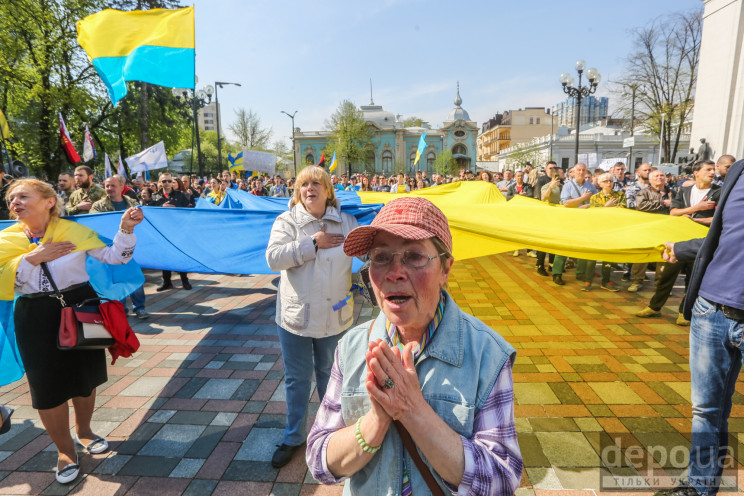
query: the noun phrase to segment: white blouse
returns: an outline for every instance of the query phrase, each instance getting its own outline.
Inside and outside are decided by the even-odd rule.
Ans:
[[[58,288],[62,291],[71,286],[89,281],[89,277],[86,270],[86,259],[88,254],[103,263],[118,265],[125,264],[131,260],[136,242],[136,234],[125,234],[120,231],[114,237],[113,246],[107,246],[86,251],[74,252],[46,263],[49,270]],[[16,273],[15,292],[18,295],[55,291],[44,274],[41,265],[34,266],[24,258],[20,262]]]

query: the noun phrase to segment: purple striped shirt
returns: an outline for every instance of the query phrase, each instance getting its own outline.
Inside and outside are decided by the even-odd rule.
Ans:
[[[461,436],[464,448],[465,470],[459,487],[448,486],[453,495],[512,495],[519,486],[522,473],[522,459],[518,443],[514,417],[511,361],[507,360],[499,374],[492,390],[483,406],[474,416],[473,438],[466,438]],[[307,443],[306,461],[313,478],[324,484],[337,484],[346,478],[335,478],[328,468],[326,452],[331,435],[346,426],[343,419],[340,400],[343,380],[343,376],[338,364],[338,347],[326,392],[309,435]]]

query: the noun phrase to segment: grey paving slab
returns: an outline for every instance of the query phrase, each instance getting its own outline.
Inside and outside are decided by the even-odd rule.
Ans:
[[[234,458],[235,460],[244,461],[257,461],[270,462],[277,445],[282,443],[284,431],[282,428],[262,428],[254,427],[249,433],[238,452]]]
[[[266,370],[270,370],[273,366],[274,362],[261,362],[257,364],[256,365],[253,370],[259,370],[263,371]]]
[[[147,421],[153,423],[165,423],[172,417],[176,414],[176,410],[159,410],[153,414]]]
[[[0,462],[1,462],[14,453],[11,451],[0,451]]]
[[[206,459],[183,458],[173,470],[169,476],[172,478],[194,478],[201,468]]]
[[[267,482],[273,482],[278,474],[278,470],[273,468],[270,462],[264,461],[246,461],[234,460],[229,465],[222,478],[225,480],[248,481]]]
[[[244,408],[242,410],[243,413],[261,413],[266,406],[267,402],[257,401],[248,401]]]
[[[210,425],[215,426],[230,426],[234,421],[237,416],[237,413],[227,412],[219,412],[211,422]]]
[[[238,400],[247,401],[251,398],[260,385],[260,381],[256,380],[249,380],[247,379],[242,381],[241,385],[237,389],[232,395],[230,399],[234,400]]]
[[[103,475],[116,475],[121,469],[133,457],[130,455],[124,455],[115,453],[106,458],[106,459],[94,469],[93,473]]]
[[[225,361],[211,361],[204,366],[205,369],[220,369],[225,363]]]
[[[194,398],[205,399],[230,399],[234,392],[239,388],[243,380],[237,379],[209,379],[207,383],[198,391],[193,396]]]
[[[302,486],[302,485],[298,483],[297,484],[285,483],[275,483],[269,496],[299,496]]]
[[[260,362],[264,355],[250,354],[235,354],[230,357],[228,361],[239,362]]]
[[[214,480],[202,480],[196,479],[191,482],[182,495],[183,496],[207,496],[211,495],[217,485],[218,481]]]
[[[132,455],[137,454],[140,450],[161,427],[161,424],[145,423],[138,427],[129,437],[117,447],[117,452],[121,454]]]
[[[165,424],[144,446],[137,455],[172,457],[183,457],[205,428],[205,426]]]
[[[93,412],[93,421],[110,422],[114,422],[118,423],[122,422],[131,416],[136,410],[127,408],[99,408]]]
[[[227,430],[227,426],[207,426],[199,437],[193,444],[187,452],[185,456],[189,458],[208,458]]]
[[[141,377],[119,394],[122,396],[155,396],[166,386],[170,379],[166,377]]]
[[[34,425],[34,423],[29,420],[24,421],[21,423],[16,422],[14,415],[11,430],[1,438],[0,450],[13,452],[18,450],[24,446],[29,442],[45,432],[44,430]]]
[[[160,456],[145,456],[139,455],[131,458],[127,464],[119,471],[118,475],[144,476],[155,477],[167,477],[180,462],[180,458],[175,458]]]
[[[217,412],[187,411],[178,411],[167,423],[174,424],[208,425],[211,423],[217,414]]]
[[[16,470],[31,472],[44,472],[53,470],[57,463],[57,453],[55,449],[55,452],[41,452],[29,460]]]
[[[180,389],[173,397],[178,398],[192,398],[197,391],[198,391],[208,382],[208,378],[199,377],[195,377],[190,379],[188,383]],[[197,371],[197,369],[191,369]]]

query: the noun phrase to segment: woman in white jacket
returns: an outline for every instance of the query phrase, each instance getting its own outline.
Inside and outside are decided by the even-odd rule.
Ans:
[[[269,268],[281,272],[277,299],[276,320],[284,364],[287,410],[287,420],[283,441],[272,457],[272,466],[279,468],[287,464],[295,452],[306,440],[306,412],[311,390],[311,374],[315,372],[318,393],[322,401],[328,383],[336,346],[344,331],[352,326],[354,304],[351,288],[351,275],[352,259],[344,254],[342,245],[347,234],[358,225],[356,217],[342,211],[327,173],[322,167],[308,166],[298,174],[289,210],[278,217],[273,225],[266,255]]]

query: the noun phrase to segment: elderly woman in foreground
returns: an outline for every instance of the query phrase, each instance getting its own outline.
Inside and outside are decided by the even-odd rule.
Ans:
[[[344,250],[348,256],[369,255],[371,288],[382,309],[377,319],[354,328],[339,342],[328,388],[308,438],[306,459],[314,478],[327,485],[348,479],[344,489],[345,495],[442,494],[512,494],[518,488],[523,467],[514,424],[512,365],[516,352],[502,337],[479,320],[462,312],[444,288],[453,265],[451,236],[445,215],[425,198],[400,198],[386,204],[371,225],[357,228],[345,239]]]

